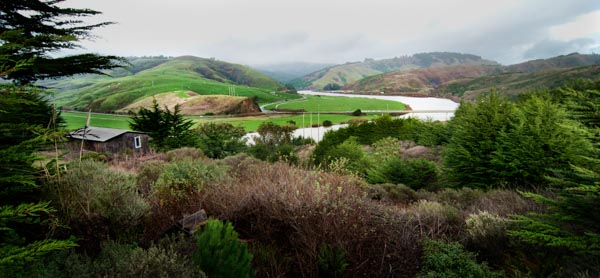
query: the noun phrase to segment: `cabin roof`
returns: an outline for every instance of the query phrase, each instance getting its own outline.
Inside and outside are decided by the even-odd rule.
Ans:
[[[89,127],[84,127],[69,133],[66,136],[73,139],[85,140],[90,141],[101,142],[105,142],[126,133],[138,133],[143,134],[143,132],[139,132],[119,129],[108,128],[88,126]]]

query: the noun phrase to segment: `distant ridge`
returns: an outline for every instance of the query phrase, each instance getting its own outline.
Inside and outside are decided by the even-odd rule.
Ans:
[[[346,86],[345,89],[366,93],[383,92],[390,94],[418,95],[473,98],[481,92],[495,88],[505,90],[507,94],[513,95],[518,93],[537,88],[557,86],[574,79],[581,78],[600,78],[597,65],[600,65],[600,55],[592,54],[582,54],[574,53],[546,59],[539,59],[508,66],[470,65],[459,65],[402,71],[397,71],[368,77]]]
[[[331,67],[312,73],[301,78],[291,81],[294,86],[312,89],[322,89],[329,84],[336,84],[342,87],[367,77],[379,74],[396,71],[447,66],[452,65],[468,64],[477,65],[497,65],[497,62],[486,60],[477,55],[448,52],[431,52],[429,53],[421,53],[412,55],[380,60],[366,59],[362,62],[348,63]]]

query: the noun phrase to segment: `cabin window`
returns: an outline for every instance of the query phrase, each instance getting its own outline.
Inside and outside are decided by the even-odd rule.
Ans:
[[[134,137],[134,144],[136,149],[138,149],[142,147],[142,145],[141,136],[138,136]]]

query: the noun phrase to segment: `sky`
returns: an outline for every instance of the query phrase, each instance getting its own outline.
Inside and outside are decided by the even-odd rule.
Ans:
[[[600,53],[600,1],[596,0],[404,0],[94,0],[67,0],[60,6],[98,10],[103,14],[85,19],[90,23],[109,21],[117,23],[93,30],[94,39],[81,42],[82,48],[73,52],[90,52],[123,56],[140,56],[159,55],[172,56],[191,55],[250,65],[259,65],[289,62],[342,63],[363,60],[367,58],[381,59],[434,51],[447,51],[474,54],[506,65],[533,59],[546,58],[575,52],[584,53]]]

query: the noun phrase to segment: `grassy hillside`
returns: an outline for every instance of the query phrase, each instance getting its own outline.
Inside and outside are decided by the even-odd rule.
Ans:
[[[578,67],[600,64],[600,55],[591,55],[571,54],[547,59],[535,60],[509,66],[489,65],[458,65],[442,67],[434,67],[422,69],[398,71],[368,77],[346,86],[346,89],[369,93],[383,91],[387,93],[395,93],[409,95],[450,95],[462,97],[468,91],[473,91],[474,96],[481,90],[487,90],[493,87],[505,89],[510,94],[515,94],[539,87],[550,87],[562,84],[566,81],[579,77],[586,78],[594,77],[594,69],[566,70]]]
[[[140,71],[124,76],[115,78],[105,77],[85,76],[80,81],[76,78],[71,81],[79,83],[86,83],[86,85],[78,88],[61,92],[56,95],[55,100],[58,105],[78,109],[85,109],[89,108],[99,112],[112,112],[123,108],[130,104],[150,96],[161,93],[179,91],[190,91],[202,95],[227,95],[233,87],[236,96],[249,97],[255,97],[259,103],[266,103],[284,99],[296,98],[299,96],[278,92],[276,91],[283,85],[263,74],[247,67],[209,59],[186,56],[172,59],[159,63],[155,66],[148,64],[149,68],[137,67]]]
[[[365,59],[365,61],[357,63],[349,63],[328,68],[308,75],[293,81],[295,86],[313,89],[323,89],[324,86],[331,83],[343,86],[347,85],[366,77],[388,72],[414,69],[435,67],[464,64],[487,65],[493,65],[498,64],[492,61],[485,60],[480,57],[475,55],[446,52],[430,52],[381,60]]]
[[[531,73],[506,73],[484,76],[476,78],[455,81],[445,84],[435,91],[436,95],[447,96],[451,95],[463,97],[467,99],[473,99],[483,92],[487,92],[493,88],[497,89],[503,93],[513,96],[533,89],[550,88],[562,85],[570,81],[581,78],[596,79],[600,79],[600,66],[589,66],[567,69],[553,69]]]
[[[189,91],[176,91],[178,92],[163,93],[144,98],[116,111],[120,113],[126,113],[129,111],[138,111],[141,107],[150,108],[155,100],[163,106],[165,106],[172,110],[179,104],[182,115],[204,115],[208,113],[216,115],[227,114],[244,114],[260,112],[260,108],[249,98],[243,97],[220,95],[202,95]]]
[[[493,73],[499,73],[503,70],[498,66],[476,65],[456,65],[451,66],[420,69],[400,71],[372,76],[358,81],[346,87],[346,89],[357,91],[368,92],[405,93],[411,94],[428,95],[436,88],[446,82],[459,79],[477,77]]]
[[[404,104],[396,101],[362,98],[339,97],[323,96],[307,96],[306,99],[295,100],[280,104],[273,104],[264,108],[269,109],[303,110],[309,112],[325,111],[330,112],[351,112],[357,109],[366,110],[403,110],[406,108]]]
[[[600,54],[583,54],[573,53],[568,55],[563,55],[547,59],[543,59],[533,60],[513,65],[507,66],[506,69],[509,72],[526,72],[530,73],[540,71],[554,69],[561,69],[578,67],[585,66],[596,65],[600,65]]]

